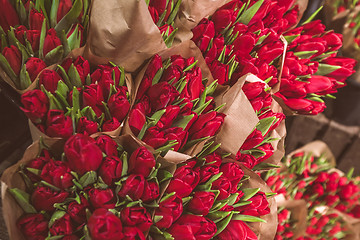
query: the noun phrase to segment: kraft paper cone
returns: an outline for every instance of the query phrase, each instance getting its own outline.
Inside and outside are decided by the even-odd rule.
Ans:
[[[111,0],[106,1],[106,5],[103,0],[93,0],[93,5],[90,17],[88,37],[84,53],[85,57],[93,64],[104,64],[111,61],[124,67],[126,71],[133,72],[140,67],[143,62],[148,59],[156,53],[166,48],[165,44],[158,28],[154,23],[149,12],[145,1]]]
[[[220,111],[226,115],[223,125],[219,132],[216,136],[215,140],[217,143],[221,143],[221,148],[226,151],[235,155],[252,131],[253,131],[259,120],[256,115],[249,101],[243,91],[241,90],[244,83],[248,79],[255,78],[257,77],[251,74],[247,74],[242,77],[231,87],[222,94],[215,98],[216,107],[223,105],[221,104],[226,104]]]
[[[313,156],[316,157],[324,156],[328,161],[331,165],[335,167],[336,163],[336,160],[334,156],[328,146],[323,142],[318,140],[307,144],[304,146],[292,152],[288,155],[288,158],[291,158],[294,154],[302,152],[306,153],[304,154],[312,153]]]
[[[305,200],[285,200],[285,198],[278,198],[279,194],[275,197],[278,208],[279,207],[283,207],[290,211],[291,213],[290,220],[296,222],[296,226],[293,231],[294,236],[292,237],[295,239],[304,235],[306,231],[307,223],[307,217],[308,213],[307,204]],[[279,196],[283,196],[282,194]]]

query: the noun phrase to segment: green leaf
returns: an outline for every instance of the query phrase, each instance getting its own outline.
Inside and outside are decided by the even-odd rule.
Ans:
[[[69,92],[69,89],[67,85],[66,85],[62,80],[58,81],[57,90],[57,92],[60,94],[66,99]]]
[[[76,23],[78,17],[81,13],[83,6],[82,0],[75,0],[73,3],[73,5],[69,12],[62,18],[54,28],[55,29],[57,33],[59,33],[64,30],[65,32],[69,31],[72,25]]]
[[[318,13],[322,10],[323,6],[320,6],[322,7],[318,7],[320,8],[318,9],[304,22],[303,23],[302,25],[304,25],[312,21]]]
[[[263,162],[255,166],[252,170],[255,171],[266,170],[274,168],[280,168],[280,166],[274,164],[266,163]]]
[[[121,155],[120,159],[122,160],[122,171],[121,175],[122,177],[127,175],[128,169],[128,154],[125,150]]]
[[[29,213],[37,213],[36,209],[30,204],[30,195],[22,190],[21,190],[17,188],[12,188],[14,189],[9,189],[9,191],[24,211],[24,212]]]
[[[259,0],[249,8],[245,10],[241,16],[240,15],[239,22],[240,22],[246,25],[248,25],[251,20],[258,11],[263,3],[265,1],[263,0]]]
[[[354,167],[351,167],[347,174],[346,175],[346,176],[350,181],[352,177],[354,172]]]
[[[222,176],[223,172],[221,172],[217,174],[212,176],[208,181],[203,184],[197,186],[196,189],[198,189],[202,191],[210,190],[212,186],[212,183],[218,179]]]
[[[47,64],[47,65],[51,65],[61,61],[64,57],[64,50],[62,45],[60,45],[58,46],[47,53],[44,60]]]
[[[262,135],[265,136],[266,134],[274,123],[275,123],[276,119],[276,117],[271,117],[267,118],[264,118],[260,120],[259,119],[259,123],[257,127],[255,128],[260,131],[261,131]]]
[[[163,217],[164,216],[155,215],[153,221],[155,223],[159,222]]]
[[[249,188],[247,189],[243,189],[242,191],[244,194],[242,198],[241,199],[242,201],[246,201],[248,200],[257,194],[260,190],[260,188],[252,188],[254,189]]]
[[[44,19],[41,30],[39,44],[39,58],[43,60],[44,60],[43,50],[45,38],[46,36],[46,19]]]
[[[65,83],[69,88],[73,88],[73,86],[70,81],[68,76],[64,68],[60,65],[59,66],[58,64],[57,69],[61,71],[60,72],[61,76]]]
[[[50,25],[53,29],[56,25],[57,21],[57,13],[59,4],[59,0],[53,0],[52,3],[50,13]]]
[[[20,21],[22,25],[26,25],[27,21],[27,12],[24,6],[22,1],[20,0],[16,0],[16,2],[15,7],[19,17]]]
[[[341,66],[332,65],[320,63],[319,62],[318,71],[314,74],[324,76],[333,72],[341,68]]]
[[[183,115],[179,118],[174,121],[172,125],[172,127],[179,127],[183,129],[184,130],[192,119],[193,119],[195,115],[193,114],[189,115]]]
[[[81,43],[81,32],[79,30],[79,25],[76,25],[76,26],[72,34],[67,38],[68,44],[71,50],[75,49],[80,47]]]
[[[164,39],[164,41],[167,47],[170,48],[172,45],[176,34],[178,30],[178,28],[177,28],[173,30],[171,34]]]
[[[180,151],[181,152],[182,152],[191,147],[195,145],[200,142],[204,141],[210,138],[210,136],[206,136],[208,137],[205,137],[198,139],[188,141]]]
[[[235,208],[248,205],[252,203],[252,201],[243,201],[239,202],[233,205],[234,209]]]
[[[165,153],[169,151],[170,150],[174,150],[171,148],[179,143],[175,140],[171,140],[169,141],[168,141],[166,145],[160,147],[155,150],[156,153]]]
[[[163,68],[160,68],[155,75],[152,81],[152,85],[154,85],[158,83],[162,76],[163,72]]]
[[[49,109],[56,109],[63,110],[62,104],[59,101],[52,93],[49,93]]]
[[[176,4],[172,10],[170,14],[166,23],[166,24],[171,25],[172,25],[180,7],[181,3],[182,0],[178,0],[176,3]],[[171,1],[172,3],[174,2],[172,1]]]
[[[234,214],[232,211],[225,219],[216,224],[217,228],[217,231],[215,235],[214,236],[214,237],[221,233],[227,226],[230,222],[231,221]]]
[[[166,111],[166,109],[161,109],[163,110],[160,110],[154,113],[150,118],[151,122],[153,122],[153,124],[151,125],[155,126],[161,118]]]
[[[49,228],[53,225],[55,221],[62,218],[66,213],[65,211],[55,211],[52,215],[50,220],[49,221],[48,226]]]
[[[236,214],[235,214],[232,219],[233,220],[240,220],[246,222],[261,222],[266,223],[266,221],[265,220],[258,217],[248,215]]]
[[[198,61],[197,59],[195,62],[188,66],[183,70],[184,72],[189,71],[193,68],[194,68]]]
[[[75,115],[80,109],[80,94],[77,88],[74,85],[72,92],[72,113]]]
[[[294,52],[294,55],[300,58],[305,59],[309,58],[315,54],[318,53],[318,50],[315,50],[311,51],[306,51]]]
[[[97,173],[94,171],[88,171],[90,172],[86,172],[79,180],[79,183],[83,186],[81,187],[85,187],[95,183],[97,180]]]
[[[24,89],[28,88],[31,84],[32,83],[29,75],[26,69],[26,65],[24,63],[23,65],[20,72],[20,89]]]
[[[291,35],[287,36],[284,36],[285,40],[289,43],[293,42],[298,36],[299,38],[299,35]]]
[[[41,172],[41,170],[32,168],[26,168],[26,170],[38,176],[40,176]]]
[[[160,203],[170,198],[176,194],[177,193],[173,192],[168,194],[167,194],[161,198]]]
[[[71,48],[70,48],[69,44],[65,30],[64,30],[59,33],[57,33],[58,36],[61,41],[61,42],[63,46],[64,52],[64,56],[66,56],[71,52]]]
[[[82,87],[83,85],[81,81],[80,75],[79,74],[75,66],[73,65],[75,64],[71,64],[70,69],[69,67],[68,73],[69,79],[72,85],[78,87]]]
[[[170,179],[173,178],[173,174],[166,170],[159,170],[157,177],[159,182],[160,183],[161,183]]]
[[[218,223],[219,222],[228,216],[231,212],[222,211],[218,211],[216,212],[210,213],[207,215],[205,216],[210,219],[215,223]]]
[[[14,83],[17,88],[19,88],[20,87],[18,82],[17,80],[17,76],[13,70],[5,57],[0,53],[0,64],[3,69],[10,78]]]

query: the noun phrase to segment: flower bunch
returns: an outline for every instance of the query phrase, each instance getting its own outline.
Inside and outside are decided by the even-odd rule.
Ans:
[[[271,143],[274,139],[270,135],[272,131],[278,127],[285,118],[284,114],[280,112],[275,112],[272,110],[273,98],[272,98],[266,83],[262,81],[256,81],[252,82],[245,82],[245,83],[242,89],[249,100],[254,110],[257,114],[259,119],[259,123],[251,134],[247,138],[237,154],[237,160],[243,163],[247,167],[251,169],[273,155],[274,149]]]
[[[299,151],[283,161],[284,165],[281,169],[272,170],[264,175],[267,183],[276,194],[281,194],[288,200],[298,200],[303,199],[307,202],[308,212],[306,234],[302,237],[296,238],[297,240],[324,239],[341,239],[349,234],[345,219],[350,217],[359,218],[360,195],[358,193],[358,182],[352,176],[351,170],[346,176],[342,176],[341,172],[334,170],[328,159],[323,155],[318,157],[311,153],[307,153],[303,151]],[[277,239],[293,239],[294,222],[289,219],[289,211],[280,209],[278,213],[279,222]]]
[[[174,30],[174,20],[179,10],[181,4],[181,0],[149,0],[145,2],[147,2],[149,11],[154,22],[158,27],[162,35],[166,45],[169,47],[171,47],[176,33],[178,29],[176,27]]]
[[[269,204],[267,200],[267,195],[258,188],[248,188],[244,185],[249,177],[245,175],[243,169],[236,162],[224,162],[222,156],[216,152],[212,152],[217,148],[212,148],[210,142],[197,157],[178,165],[176,170],[164,194],[159,203],[159,208],[155,209],[154,225],[150,230],[150,234],[155,240],[159,235],[172,237],[176,239],[257,239],[255,233],[249,228],[245,222],[264,222],[260,217],[270,213]]]
[[[277,94],[291,110],[301,114],[310,114],[315,115],[324,110],[325,106],[322,97],[333,97],[329,94],[336,92],[336,89],[344,85],[344,80],[353,73],[353,68],[356,63],[353,59],[333,57],[342,44],[341,36],[331,31],[325,33],[325,27],[317,21],[307,23],[297,28],[290,30],[297,23],[298,13],[297,5],[293,6],[294,1],[285,2],[279,1],[252,1],[248,4],[234,0],[220,8],[208,19],[203,19],[193,30],[193,40],[201,50],[214,77],[221,84],[233,84],[242,76],[248,73],[253,73],[268,84],[272,88],[276,89],[281,75],[281,83],[280,90]],[[283,70],[281,61],[282,57],[284,61]],[[281,40],[282,33],[286,38]],[[284,57],[284,51],[287,51]]]
[[[172,149],[176,151],[183,151],[200,141],[204,140],[216,134],[224,122],[225,114],[219,113],[215,105],[212,95],[217,85],[216,81],[205,86],[206,80],[203,80],[201,70],[197,65],[193,57],[186,59],[178,55],[174,55],[163,61],[159,55],[155,55],[150,62],[142,78],[136,94],[134,105],[130,111],[128,121],[131,130],[133,134],[146,143],[156,149],[161,149],[161,151]]]
[[[69,58],[64,60],[62,64],[57,66],[56,70],[47,69],[41,72],[39,76],[39,89],[32,90],[27,92],[21,96],[21,101],[24,107],[22,109],[27,117],[44,133],[51,137],[55,137],[68,138],[76,132],[90,135],[99,131],[107,132],[117,130],[127,115],[130,108],[129,96],[125,81],[125,72],[121,67],[110,65],[99,65],[91,74],[89,62],[80,56],[74,59]]]
[[[284,34],[289,43],[282,75],[282,79],[280,91],[276,95],[282,99],[289,108],[298,113],[315,115],[323,111],[326,107],[322,98],[327,97],[332,98],[332,93],[336,93],[338,88],[345,86],[345,80],[356,71],[352,70],[356,66],[356,61],[352,59],[343,57],[336,57],[336,52],[342,45],[342,35],[329,31],[325,32],[325,26],[319,20],[307,23]]]
[[[335,213],[322,213],[315,211],[313,216],[309,216],[308,224],[306,230],[306,236],[297,238],[296,240],[303,240],[324,239],[343,239],[350,236],[348,227],[346,223],[342,217]]]
[[[40,1],[19,1],[13,6],[10,0],[3,0],[0,12],[0,30],[1,44],[0,65],[18,90],[23,90],[28,88],[35,79],[39,72],[49,65],[59,62],[69,54],[71,50],[78,48],[84,44],[83,31],[87,24],[88,18],[89,3],[88,0],[80,0],[74,1],[70,0],[49,2],[49,8],[45,7],[44,3]]]
[[[23,165],[20,170],[28,187],[25,191],[15,188],[9,190],[26,213],[17,222],[18,227],[27,239],[42,239],[54,237],[65,239],[80,239],[84,237],[94,239],[143,239],[152,224],[153,224],[151,214],[156,205],[157,199],[160,195],[159,182],[164,179],[157,178],[157,174],[167,170],[160,169],[160,163],[156,163],[155,156],[144,147],[131,147],[119,144],[107,135],[102,135],[94,139],[82,134],[77,134],[67,140],[63,148],[63,153],[53,153],[54,148],[42,149],[39,156]]]
[[[293,230],[294,232],[294,225],[296,224],[291,222],[292,218],[291,217],[292,211],[290,211],[287,209],[283,207],[280,208],[278,208],[278,222],[277,231],[276,235],[275,240],[283,240],[292,239],[294,235]]]

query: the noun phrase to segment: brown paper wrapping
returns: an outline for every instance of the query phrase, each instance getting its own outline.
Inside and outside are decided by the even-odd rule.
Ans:
[[[103,64],[111,61],[124,67],[126,71],[133,72],[140,67],[142,63],[156,53],[166,48],[165,44],[158,28],[154,23],[149,12],[145,1],[109,0],[105,3],[101,0],[92,0],[93,7],[90,14],[89,29],[87,41],[84,54],[86,58],[93,64]]]
[[[241,90],[245,82],[257,77],[251,74],[247,74],[242,77],[231,87],[226,90],[221,94],[215,98],[216,107],[225,103],[225,106],[221,110],[222,113],[226,114],[225,120],[220,132],[216,135],[215,140],[217,143],[221,143],[221,147],[223,150],[236,155],[242,145],[246,139],[251,133],[254,129],[259,120],[256,115],[249,101],[243,91]]]
[[[290,211],[291,212],[291,216],[290,217],[292,221],[296,221],[296,226],[293,231],[294,235],[293,238],[295,239],[304,235],[306,231],[307,223],[307,217],[308,213],[307,204],[305,200],[285,200],[285,198],[282,194],[275,197],[276,201],[278,207],[283,207]],[[282,196],[283,197],[278,197],[278,196]]]
[[[32,83],[29,87],[23,90],[19,90],[18,87],[17,89],[14,83],[2,68],[0,66],[0,79],[1,79],[9,85],[18,93],[21,95],[27,92],[36,88],[37,78]]]
[[[324,142],[318,140],[307,144],[304,146],[290,153],[287,157],[287,158],[291,158],[294,154],[298,153],[303,152],[306,154],[311,153],[315,157],[319,157],[323,155],[328,161],[331,165],[331,166],[335,167],[336,163],[336,160],[334,156],[329,148]]]
[[[175,27],[178,27],[180,29],[184,28],[190,30],[196,26],[202,19],[211,15],[219,8],[230,0],[182,0],[180,9],[177,17],[175,21]]]

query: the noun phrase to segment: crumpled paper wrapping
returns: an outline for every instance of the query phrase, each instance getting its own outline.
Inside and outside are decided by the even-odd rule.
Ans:
[[[258,78],[251,74],[247,74],[242,77],[231,87],[222,87],[226,89],[214,99],[217,107],[225,103],[225,106],[220,110],[226,115],[224,123],[219,133],[216,135],[215,140],[217,143],[221,143],[221,147],[223,150],[236,155],[242,145],[254,129],[257,124],[259,120],[249,101],[243,91],[241,90],[245,82],[253,78]]]
[[[109,0],[105,3],[101,0],[93,0],[90,16],[88,37],[85,47],[84,56],[93,64],[103,64],[111,61],[119,65],[124,66],[125,70],[129,72],[133,72],[140,67],[146,59],[148,59],[156,53],[166,48],[165,44],[158,28],[153,21],[147,7],[145,1],[141,0],[134,1],[122,0]]]

